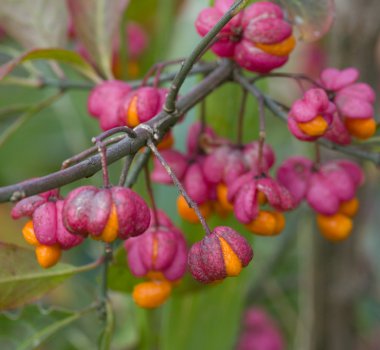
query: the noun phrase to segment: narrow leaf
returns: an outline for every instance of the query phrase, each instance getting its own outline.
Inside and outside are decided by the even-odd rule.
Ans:
[[[85,60],[77,53],[73,51],[57,48],[50,48],[46,49],[37,49],[28,51],[18,57],[11,60],[6,63],[0,67],[0,80],[4,78],[7,75],[19,65],[25,62],[32,60],[44,59],[47,60],[53,60],[61,62],[68,64],[79,72],[93,81],[98,82],[100,79],[97,74],[89,63]]]
[[[34,251],[11,244],[0,242],[0,263],[1,267],[0,274],[0,310],[15,308],[35,300],[60,284],[68,278],[78,273],[90,270],[96,267],[96,263],[79,267],[75,267],[67,264],[60,263],[52,268],[45,270],[40,267],[36,261]]]
[[[26,122],[33,116],[45,108],[49,106],[62,96],[62,92],[53,95],[43,100],[37,104],[31,107],[24,113],[18,118],[10,124],[6,130],[0,135],[0,147]]]
[[[124,10],[130,0],[68,0],[69,9],[72,17],[76,33],[81,43],[83,44],[92,60],[94,61],[104,75],[108,78],[112,77],[111,66],[113,39],[117,32]]]
[[[39,47],[64,46],[66,38],[68,15],[65,0],[57,0],[53,1],[49,0],[0,0],[0,22],[2,27],[6,32],[23,46],[28,49]]]
[[[50,337],[59,332],[64,328],[89,313],[96,310],[97,306],[95,304],[79,311],[75,311],[53,307],[47,309],[37,305],[30,305],[16,312],[5,312],[0,315],[0,344],[2,344],[2,348],[23,350],[30,349],[35,349]]]
[[[115,324],[114,314],[110,300],[106,300],[105,304],[106,318],[104,328],[100,336],[99,343],[99,349],[102,350],[109,350],[111,346],[112,337],[114,332]]]

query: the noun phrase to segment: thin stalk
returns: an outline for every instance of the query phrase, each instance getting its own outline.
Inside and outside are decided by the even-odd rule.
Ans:
[[[112,260],[113,256],[113,252],[112,245],[109,243],[105,243],[104,247],[103,262],[101,289],[101,297],[102,301],[105,301],[108,297],[108,270],[109,264]]]
[[[148,162],[150,157],[151,151],[149,148],[146,148],[142,154],[139,157],[135,163],[134,167],[130,173],[125,184],[125,186],[129,188],[133,186],[137,180],[138,177],[141,171],[145,166]]]
[[[121,186],[125,186],[126,181],[129,171],[131,165],[134,158],[134,154],[130,154],[125,157],[125,160],[122,171],[120,175],[118,185]]]
[[[148,195],[150,199],[152,209],[153,213],[154,221],[155,226],[158,227],[159,224],[157,210],[156,202],[155,200],[151,182],[148,166],[147,163],[144,167],[145,182],[146,184]]]
[[[247,95],[247,90],[243,88],[243,92],[241,102],[238,119],[237,130],[237,137],[236,139],[237,145],[241,146],[243,142],[243,131],[244,119],[246,108]]]
[[[101,163],[103,180],[103,184],[104,188],[109,188],[110,186],[109,176],[107,162],[107,157],[106,152],[107,150],[103,143],[100,141],[96,141],[97,148],[101,158]]]
[[[153,142],[149,139],[147,142],[147,145],[152,151],[158,159],[169,175],[176,186],[180,193],[185,199],[190,208],[194,209],[194,210],[207,235],[211,233],[210,229],[207,224],[205,219],[201,213],[197,205],[190,197],[177,177],[172,170],[170,166],[162,156]]]
[[[75,164],[84,160],[90,156],[98,152],[98,146],[94,146],[72,157],[67,159],[63,162],[62,163],[61,169],[65,169]],[[103,144],[106,146],[116,143],[120,141],[126,137],[125,135],[118,135],[113,138],[103,141]]]

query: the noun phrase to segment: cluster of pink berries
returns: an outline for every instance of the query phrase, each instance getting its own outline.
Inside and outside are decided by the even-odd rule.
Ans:
[[[373,106],[375,98],[374,92],[368,84],[356,82],[360,73],[354,68],[348,68],[341,71],[331,68],[324,69],[320,76],[320,82],[321,88],[312,88],[305,92],[304,96],[293,104],[289,113],[288,122],[289,129],[298,139],[306,141],[313,141],[321,137],[325,137],[331,141],[339,144],[346,145],[350,143],[352,137],[364,140],[374,135],[376,128],[376,123],[374,119],[374,110]]]
[[[292,34],[292,26],[285,20],[283,10],[277,5],[271,2],[265,1],[252,4],[237,14],[221,31],[217,37],[217,41],[212,45],[211,50],[220,57],[225,57],[232,58],[237,64],[246,69],[254,72],[265,73],[282,66],[287,62],[289,55],[295,46],[295,40]],[[201,11],[195,23],[198,33],[202,36],[206,35],[229,9],[235,0],[216,0],[213,7],[207,8]]]
[[[50,191],[23,199],[16,204],[12,210],[11,214],[14,219],[29,217],[30,219],[23,228],[23,236],[28,243],[34,246],[38,263],[45,268],[51,267],[59,261],[62,249],[67,250],[82,243],[83,239],[88,236],[96,240],[101,240],[105,242],[111,242],[118,238],[123,239],[143,233],[148,227],[150,220],[150,213],[148,207],[141,197],[131,190],[123,187],[114,187],[107,189],[101,189],[91,186],[82,186],[70,192],[66,199],[61,198],[57,190]]]
[[[285,219],[282,212],[295,208],[289,191],[269,175],[270,168],[274,165],[275,157],[273,150],[267,145],[261,145],[256,141],[243,145],[235,145],[227,140],[219,138],[211,128],[206,126],[202,134],[200,124],[196,123],[189,129],[187,155],[174,150],[164,150],[162,154],[184,186],[189,195],[198,205],[202,214],[207,217],[211,214],[213,208],[217,208],[216,213],[226,215],[232,211],[240,222],[244,223],[250,231],[262,235],[275,235],[280,233],[285,225]],[[182,197],[180,196],[177,202],[178,211],[180,216],[187,221],[194,223],[198,222],[198,218]],[[159,183],[168,184],[173,183],[160,163],[155,158],[152,180]],[[268,204],[271,210],[261,208]],[[198,148],[194,145],[199,141]]]
[[[253,251],[247,240],[230,227],[217,226],[188,250],[183,234],[162,211],[150,211],[143,199],[130,189],[118,186],[102,188],[83,186],[71,191],[64,200],[56,190],[23,199],[11,211],[15,219],[25,216],[30,218],[23,230],[25,240],[35,247],[38,262],[44,268],[52,266],[59,260],[62,249],[69,249],[79,244],[87,237],[109,243],[118,238],[125,241],[128,265],[132,274],[146,280],[135,286],[132,296],[138,305],[147,308],[154,308],[165,302],[188,268],[195,279],[203,283],[214,283],[240,274],[253,258]],[[234,144],[230,140],[219,137],[211,127],[197,122],[189,128],[186,154],[170,148],[174,140],[169,132],[161,143],[162,155],[180,181],[188,195],[198,205],[200,214],[207,218],[214,212],[221,216],[232,214],[250,231],[261,236],[278,235],[285,227],[284,212],[292,210],[304,200],[318,213],[317,222],[322,234],[328,239],[337,241],[348,237],[352,229],[352,218],[360,206],[355,194],[365,178],[359,166],[350,161],[340,160],[317,164],[303,157],[290,157],[278,169],[276,178],[269,175],[275,163],[275,153],[262,139],[245,144]],[[366,139],[374,134],[376,126],[373,116],[374,93],[367,84],[357,83],[358,73],[353,67],[342,71],[330,68],[323,71],[318,82],[319,87],[310,89],[291,107],[288,118],[288,127],[297,138],[306,141],[316,141],[320,136],[344,145],[351,143],[351,137]],[[242,67],[254,72],[266,73],[285,64],[295,44],[291,26],[285,19],[282,9],[271,2],[255,2],[239,13],[222,29],[211,48],[218,56],[230,58]],[[165,88],[142,86],[135,89],[123,81],[113,80],[100,83],[91,92],[88,99],[88,112],[99,120],[100,126],[104,131],[121,126],[135,127],[154,118],[163,108],[167,92]],[[259,310],[251,310],[246,317],[247,334],[239,346],[242,350],[254,339],[258,343],[271,339],[271,349],[282,349],[281,337],[269,319]],[[203,10],[197,18],[196,27],[201,36],[206,35],[233,4],[234,0],[216,0],[214,6]],[[199,223],[199,216],[183,196],[179,196],[177,202],[179,215],[188,222]],[[158,158],[154,158],[154,168],[150,176],[154,182],[171,185],[174,181]]]
[[[357,213],[359,206],[359,202],[356,196],[357,189],[364,181],[364,175],[360,167],[356,164],[347,160],[338,160],[327,162],[317,167],[309,159],[302,157],[292,157],[284,161],[284,162],[279,168],[277,174],[277,178],[280,183],[288,189],[297,205],[303,200],[306,200],[310,207],[318,213],[317,218],[318,227],[325,238],[334,241],[342,240],[348,237],[352,230],[353,226],[351,218]]]

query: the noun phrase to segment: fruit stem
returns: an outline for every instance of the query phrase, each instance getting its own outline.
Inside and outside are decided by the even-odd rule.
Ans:
[[[241,101],[238,119],[237,132],[237,145],[240,146],[242,145],[243,139],[243,131],[244,119],[246,108],[247,95],[247,90],[243,88],[242,96]]]
[[[129,171],[131,165],[134,158],[134,154],[130,154],[125,157],[125,160],[122,171],[121,172],[118,183],[119,186],[125,186],[126,181]]]
[[[185,199],[188,205],[194,210],[206,233],[207,234],[211,234],[211,231],[207,224],[205,219],[201,213],[197,205],[190,197],[179,180],[174,173],[170,166],[162,156],[152,141],[148,138],[147,145],[152,151],[158,159],[169,175],[176,186],[180,193]]]
[[[150,198],[151,205],[153,213],[154,221],[154,226],[157,228],[159,225],[156,202],[155,200],[151,182],[151,178],[150,180],[148,165],[146,164],[144,167],[145,181],[149,198]]]
[[[108,270],[109,264],[113,257],[113,252],[112,245],[109,243],[105,243],[104,247],[103,262],[102,280],[101,289],[101,297],[104,302],[108,297]]]

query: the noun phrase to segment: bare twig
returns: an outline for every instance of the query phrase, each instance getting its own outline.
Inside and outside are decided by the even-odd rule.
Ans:
[[[166,161],[162,156],[152,141],[148,138],[147,144],[154,154],[158,159],[169,175],[180,193],[185,199],[187,203],[195,212],[204,229],[207,235],[211,233],[210,229],[207,224],[205,219],[201,213],[197,205],[191,198],[187,193],[183,186]]]

